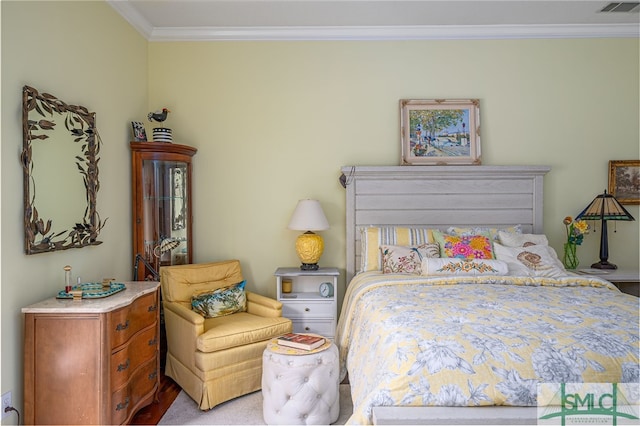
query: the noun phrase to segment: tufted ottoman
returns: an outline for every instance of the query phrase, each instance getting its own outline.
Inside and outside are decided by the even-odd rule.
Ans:
[[[336,421],[339,415],[339,373],[338,348],[328,340],[324,345],[311,351],[306,351],[283,347],[276,343],[277,339],[273,339],[268,344],[263,354],[262,391],[263,395],[263,416],[266,424],[273,425],[329,424]]]

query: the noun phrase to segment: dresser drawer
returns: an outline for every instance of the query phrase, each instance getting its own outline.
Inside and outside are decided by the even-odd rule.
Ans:
[[[122,424],[133,411],[137,411],[138,406],[143,399],[151,395],[159,381],[157,373],[157,361],[155,358],[148,362],[136,372],[133,374],[132,379],[125,387],[112,394],[111,414],[112,424]]]
[[[318,334],[328,338],[333,338],[335,333],[334,325],[332,319],[326,320],[298,319],[292,319],[293,327],[293,332],[298,333],[309,333]]]
[[[297,318],[301,317],[314,318],[333,318],[334,314],[333,309],[333,304],[329,302],[308,302],[304,301],[298,302],[291,302],[287,301],[282,307],[283,317],[290,318]]]
[[[144,295],[134,301],[131,305],[112,312],[108,314],[108,324],[111,337],[111,349],[116,348],[126,342],[128,339],[139,331],[155,322],[157,317],[157,312],[159,308],[157,298],[156,292]]]
[[[118,389],[124,385],[136,371],[139,366],[150,359],[154,358],[158,349],[158,343],[157,328],[154,324],[133,337],[123,348],[112,354],[110,367],[111,371],[111,385],[113,390]]]

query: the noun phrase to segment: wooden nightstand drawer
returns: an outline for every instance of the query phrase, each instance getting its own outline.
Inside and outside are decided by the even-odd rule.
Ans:
[[[314,318],[323,318],[321,317],[333,318],[334,314],[333,309],[333,304],[330,302],[309,302],[305,301],[297,302],[293,302],[287,301],[283,306],[283,316],[289,318],[297,318],[301,317]]]
[[[321,335],[327,338],[333,339],[335,331],[333,325],[333,319],[323,320],[314,320],[308,319],[302,318],[304,319],[292,319],[293,327],[293,331],[296,333],[312,333]]]

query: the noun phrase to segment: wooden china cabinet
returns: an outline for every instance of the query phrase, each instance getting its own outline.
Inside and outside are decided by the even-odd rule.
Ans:
[[[192,263],[192,158],[198,149],[184,145],[162,142],[130,142],[132,154],[133,234],[134,280],[158,280],[151,269],[158,273],[161,266]]]

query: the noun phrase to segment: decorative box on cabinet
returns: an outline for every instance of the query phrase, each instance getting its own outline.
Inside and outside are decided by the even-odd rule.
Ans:
[[[140,282],[127,282],[125,290],[105,298],[79,300],[50,298],[22,309],[25,320],[24,359],[24,424],[127,424],[137,411],[157,399],[160,367],[159,348],[159,282]]]
[[[192,263],[192,158],[198,149],[184,145],[161,142],[129,142],[132,153],[133,237],[133,257],[140,256],[159,273],[160,266]],[[148,268],[141,262],[134,258],[134,280],[154,279]]]
[[[338,268],[320,268],[316,270],[302,270],[298,268],[278,268],[275,273],[277,288],[277,300],[283,304],[282,310],[283,316],[292,320],[294,333],[311,333],[318,334],[330,339],[335,337],[337,314],[337,282],[339,274]],[[332,294],[327,297],[321,296],[319,288],[322,283],[330,283],[333,288]],[[282,291],[282,281],[291,282],[291,291],[287,293]]]

